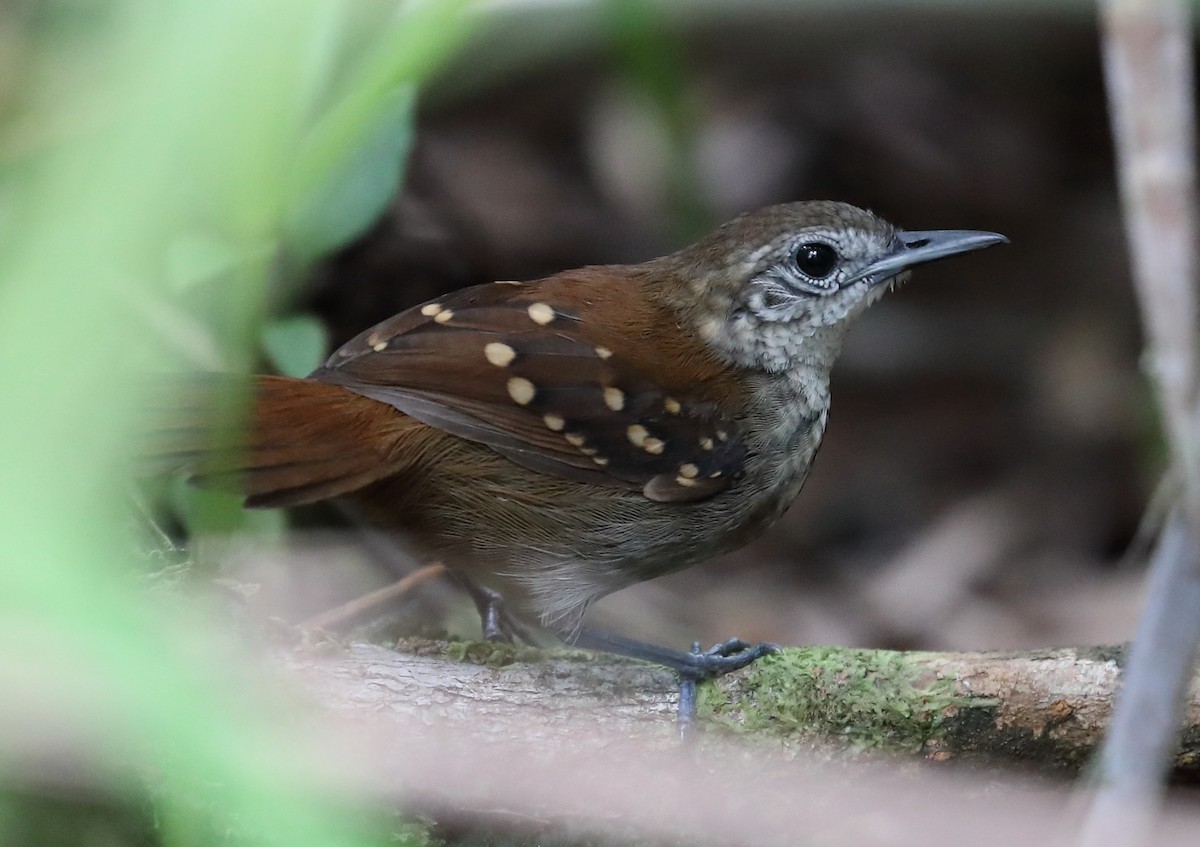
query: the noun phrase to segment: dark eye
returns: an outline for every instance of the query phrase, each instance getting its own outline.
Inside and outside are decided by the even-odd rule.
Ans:
[[[835,249],[829,245],[821,242],[809,242],[801,245],[797,248],[794,261],[798,269],[807,276],[813,279],[821,279],[829,275],[835,267],[839,258]]]

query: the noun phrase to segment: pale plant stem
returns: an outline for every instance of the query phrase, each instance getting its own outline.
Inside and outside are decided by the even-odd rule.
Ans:
[[[1164,530],[1152,560],[1147,604],[1137,631],[1112,727],[1100,756],[1099,783],[1081,839],[1088,846],[1137,843],[1149,837],[1171,759],[1178,742],[1182,703],[1200,639],[1200,534],[1200,391],[1197,384],[1197,237],[1193,61],[1189,7],[1183,0],[1101,0],[1102,43],[1120,185],[1135,284],[1146,334],[1146,367],[1156,387],[1174,473],[1180,481],[1182,498]]]

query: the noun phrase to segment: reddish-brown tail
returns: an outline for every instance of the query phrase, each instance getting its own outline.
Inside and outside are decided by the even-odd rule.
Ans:
[[[243,428],[232,427],[223,435],[219,403],[229,395],[229,377],[208,377],[188,380],[184,389],[173,385],[154,413],[157,424],[140,453],[151,455],[153,464],[186,468],[198,484],[244,492],[247,507],[278,507],[311,503],[343,495],[406,469],[408,451],[396,449],[401,442],[417,434],[425,426],[384,404],[351,393],[344,388],[310,380],[273,376],[251,377],[250,422]]]

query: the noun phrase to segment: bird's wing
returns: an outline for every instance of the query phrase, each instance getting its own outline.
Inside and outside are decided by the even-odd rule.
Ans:
[[[697,501],[716,495],[741,475],[746,452],[734,425],[701,398],[669,390],[650,377],[655,364],[599,341],[614,334],[595,331],[595,308],[578,286],[604,284],[593,278],[554,277],[532,284],[493,284],[468,288],[408,310],[364,332],[340,348],[310,378],[334,384],[393,407],[433,427],[488,446],[526,468],[579,482],[638,490],[656,501]]]

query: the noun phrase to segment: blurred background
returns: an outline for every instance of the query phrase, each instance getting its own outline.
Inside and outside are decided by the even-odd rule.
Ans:
[[[782,523],[753,547],[694,570],[620,592],[596,606],[593,622],[673,644],[738,636],[782,642],[973,650],[1125,641],[1139,604],[1140,562],[1122,560],[1162,468],[1153,404],[1138,371],[1139,336],[1116,191],[1094,17],[1087,3],[991,3],[986,8],[950,3],[643,3],[620,0],[606,3],[491,3],[486,24],[421,94],[406,182],[371,229],[305,274],[294,307],[318,316],[334,346],[381,319],[449,289],[500,279],[532,278],[583,264],[634,262],[672,251],[738,212],[794,199],[831,198],[862,205],[907,228],[978,228],[1006,233],[1012,246],[918,271],[912,283],[874,308],[853,331],[834,376],[830,428],[807,486]],[[239,577],[263,587],[256,600],[284,617],[307,613],[362,587],[351,580],[328,586],[325,553],[308,568],[262,560]]]
[[[15,844],[430,844],[351,789],[330,792],[327,748],[246,635],[293,647],[299,624],[394,578],[395,571],[331,510],[243,514],[235,499],[171,484],[160,512],[141,491],[127,496],[126,453],[137,443],[144,398],[126,376],[146,368],[307,373],[344,339],[406,307],[463,285],[534,277],[585,264],[639,261],[674,250],[739,212],[795,199],[839,199],[869,208],[904,228],[979,228],[1008,234],[1011,245],[918,270],[912,283],[879,303],[854,329],[834,376],[832,416],[821,453],[798,503],[767,536],[741,552],[604,599],[591,622],[672,646],[727,638],[897,648],[994,649],[1122,642],[1133,632],[1143,570],[1137,532],[1164,466],[1155,405],[1139,370],[1140,341],[1115,182],[1093,7],[1089,2],[833,0],[430,0],[423,2],[307,0],[12,0],[0,6],[0,363],[7,382],[0,422],[0,842]],[[429,584],[406,606],[358,635],[386,641],[407,630],[478,637],[478,619],[454,592]]]

